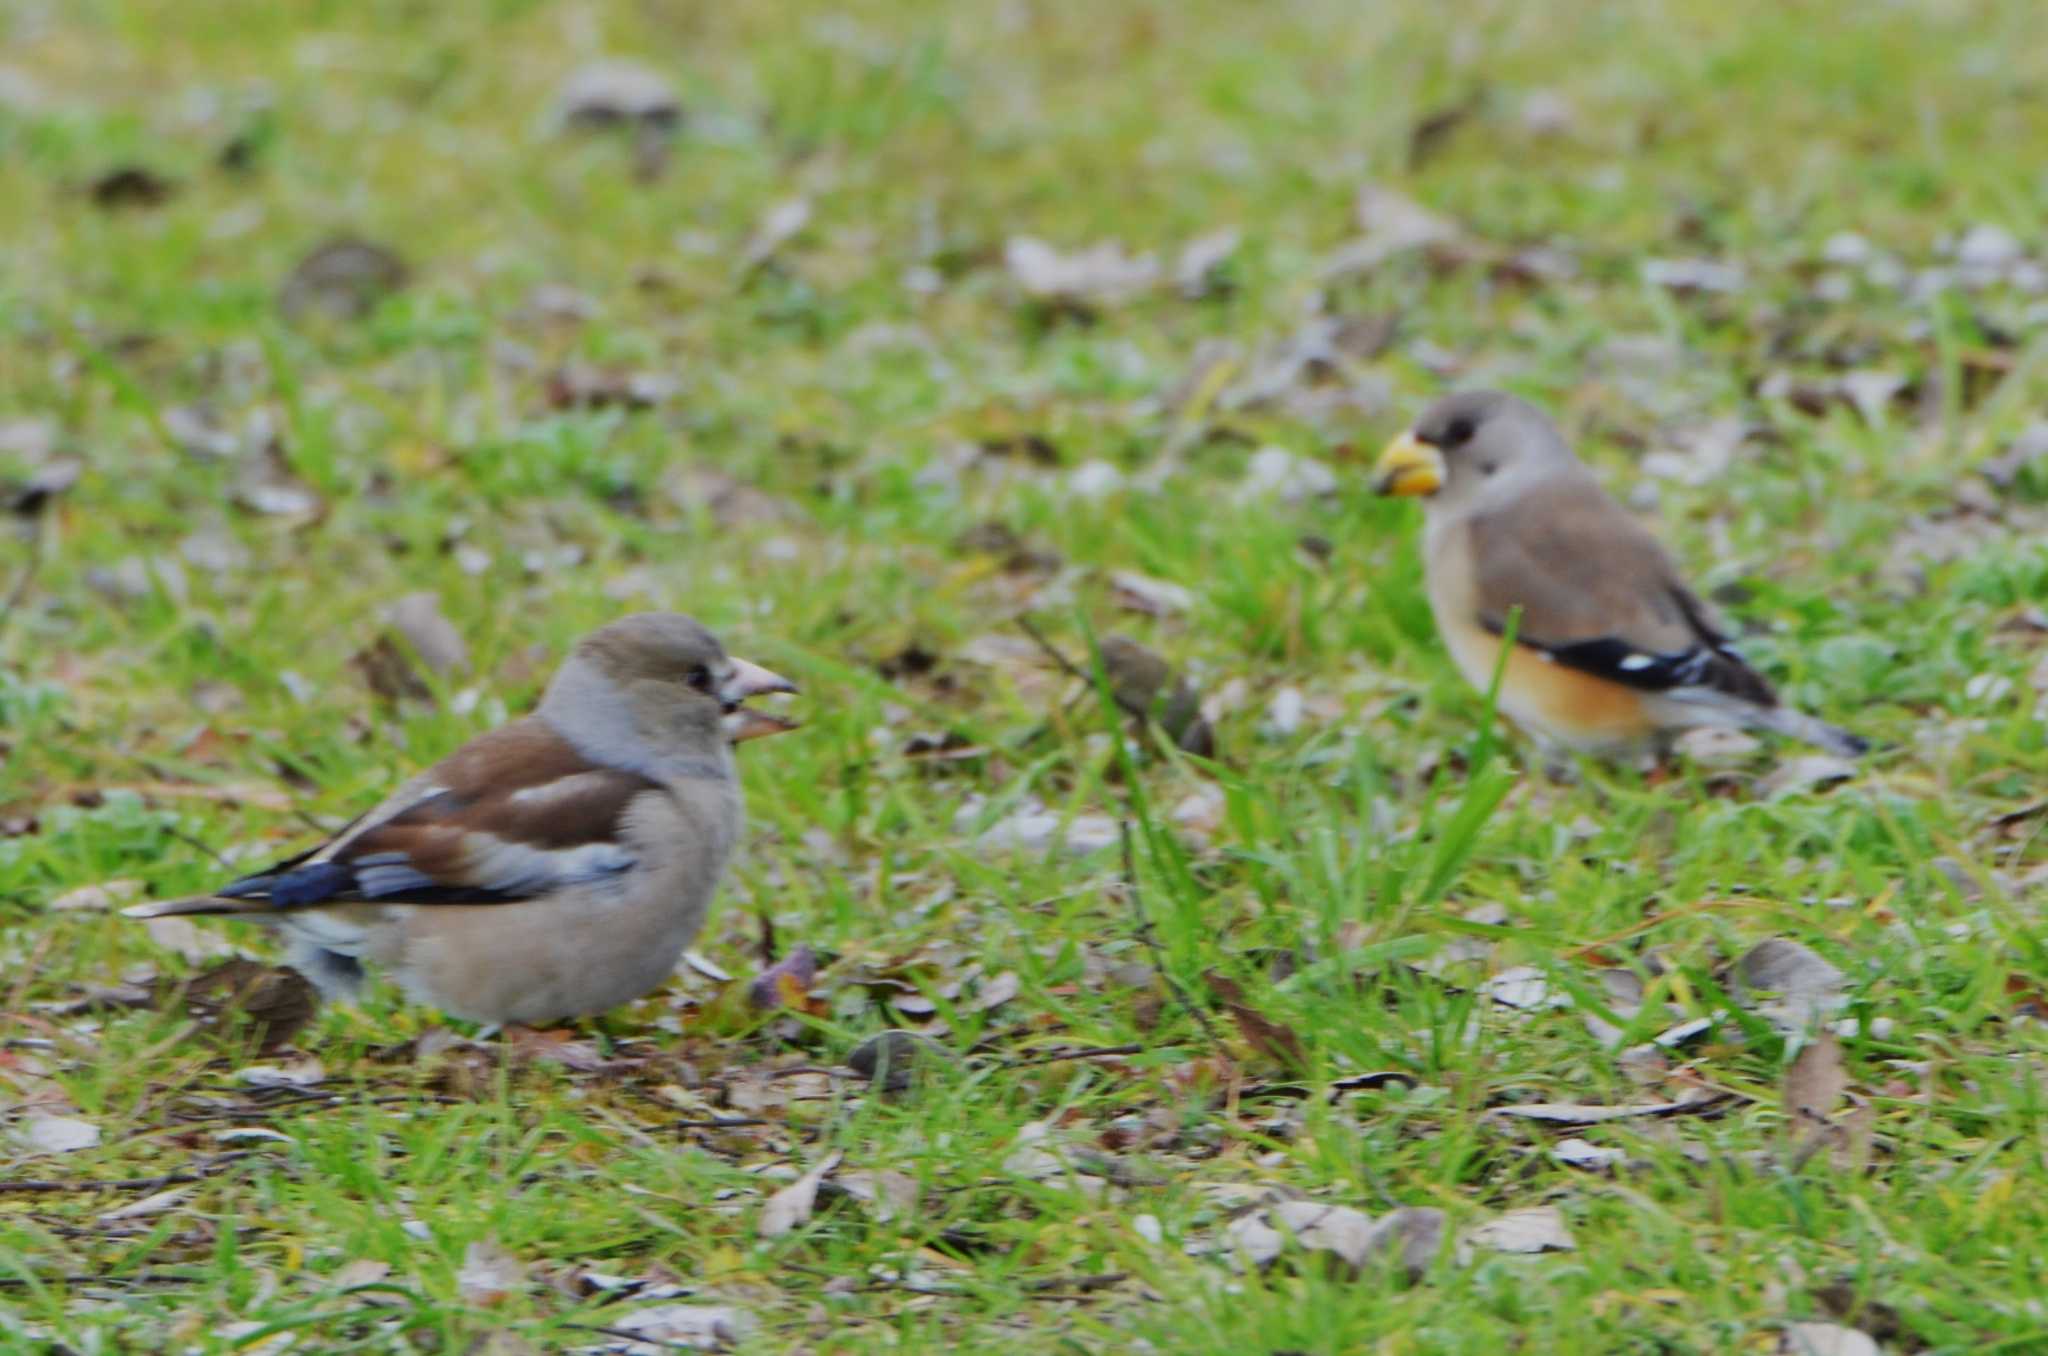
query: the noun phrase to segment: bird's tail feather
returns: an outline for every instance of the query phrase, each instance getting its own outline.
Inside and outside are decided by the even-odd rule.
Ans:
[[[126,917],[141,919],[181,916],[210,915],[260,914],[274,912],[267,898],[230,898],[208,895],[168,900],[147,901],[126,907],[120,911]]]
[[[1852,758],[1859,757],[1869,751],[1870,743],[1861,737],[1786,705],[1759,709],[1756,722],[1759,726],[1808,743],[1841,757]]]

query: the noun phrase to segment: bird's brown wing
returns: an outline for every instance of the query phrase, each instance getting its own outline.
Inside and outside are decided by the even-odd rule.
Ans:
[[[158,912],[260,912],[357,901],[418,904],[508,902],[625,873],[637,859],[619,835],[627,807],[638,797],[660,789],[648,777],[592,764],[545,724],[530,718],[485,734],[446,759],[320,848],[224,886],[210,896],[159,907]]]
[[[1768,683],[1733,650],[1708,607],[1683,584],[1669,555],[1649,533],[1587,477],[1564,474],[1537,488],[1510,508],[1476,516],[1469,525],[1478,621],[1498,635],[1517,608],[1516,639],[1563,665],[1646,691],[1697,690],[1767,706],[1777,700]]]

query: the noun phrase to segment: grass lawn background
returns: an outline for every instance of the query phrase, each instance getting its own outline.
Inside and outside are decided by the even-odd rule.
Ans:
[[[1635,1352],[1790,1351],[1832,1321],[1902,1352],[2047,1352],[2048,457],[2048,346],[2048,23],[2033,3],[1268,4],[157,4],[13,3],[0,22],[0,475],[17,487],[0,554],[1,1331],[10,1350],[621,1351],[651,1306],[717,1308],[748,1351]],[[750,840],[689,971],[595,1031],[474,1047],[384,991],[260,1054],[174,988],[265,936],[234,924],[147,930],[106,906],[205,886],[307,843],[473,733],[528,707],[569,640],[626,609],[685,609],[802,686],[802,732],[744,749]],[[1413,507],[1370,498],[1363,464],[1434,393],[1506,385],[1551,408],[1617,496],[1645,511],[1785,695],[1879,745],[1848,780],[1775,742],[1552,784],[1451,669],[1421,596]],[[1414,1282],[1381,1260],[1353,1270],[1301,1239],[1264,1270],[1233,1263],[1231,1237],[1287,1197],[1366,1211],[1441,1209],[1450,1236],[1552,1206],[1576,1247],[1530,1255],[1446,1244]],[[1074,663],[1120,632],[1179,668],[1214,720],[1214,762],[1118,727],[1015,621],[1021,614]],[[1734,971],[1773,939],[1824,958],[1846,1089]],[[680,126],[564,131],[557,96],[571,73],[602,56],[636,59],[673,85]],[[394,250],[405,284],[355,316],[286,313],[279,292],[309,251],[340,235]],[[900,1096],[835,1070],[885,1027],[927,1030],[944,1053]],[[821,965],[778,1015],[749,1006],[748,980],[805,946]],[[392,607],[424,592],[468,654],[439,672]],[[1690,1101],[1684,1114],[1553,1125],[1502,1108]],[[837,1153],[813,1212],[764,1237],[767,1198]],[[1832,1130],[1795,1113],[1818,1067]],[[1574,1167],[1571,1138],[1619,1160]],[[1136,900],[1115,841],[1131,823]]]

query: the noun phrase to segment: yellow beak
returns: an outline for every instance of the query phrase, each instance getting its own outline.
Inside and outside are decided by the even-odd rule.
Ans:
[[[1445,475],[1445,466],[1441,450],[1419,439],[1411,430],[1401,434],[1387,445],[1376,464],[1374,488],[1381,495],[1406,496],[1427,496],[1441,488]]]

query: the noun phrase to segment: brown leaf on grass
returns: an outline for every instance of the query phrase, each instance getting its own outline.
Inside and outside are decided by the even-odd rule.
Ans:
[[[438,594],[423,591],[403,596],[387,610],[387,619],[431,672],[444,678],[454,677],[466,672],[470,666],[469,650],[463,636],[442,612]]]
[[[82,1119],[38,1112],[34,1112],[14,1127],[14,1138],[29,1151],[39,1153],[70,1153],[97,1146],[102,1138],[99,1125]]]
[[[1022,990],[1021,978],[1015,970],[1006,970],[983,982],[968,1007],[970,1012],[987,1012],[1015,999]]]
[[[1290,1027],[1267,1018],[1247,1001],[1240,986],[1217,969],[1204,971],[1203,980],[1212,993],[1225,1005],[1240,1033],[1256,1051],[1296,1074],[1307,1071],[1308,1059],[1299,1037]]]
[[[1837,1115],[1837,1107],[1848,1090],[1850,1081],[1844,1065],[1840,1045],[1834,1033],[1825,1029],[1803,1047],[1787,1069],[1782,1088],[1783,1113],[1791,1146],[1787,1163],[1795,1172],[1819,1151],[1826,1149],[1838,1167],[1860,1169],[1869,1159],[1875,1125],[1875,1107],[1858,1097],[1848,1109]]]
[[[133,902],[144,892],[143,882],[133,879],[115,879],[99,883],[76,887],[50,899],[44,907],[49,912],[103,912],[115,907]]]
[[[785,1008],[804,1010],[810,987],[819,972],[816,955],[808,944],[799,944],[785,957],[756,976],[747,987],[748,1004],[759,1011],[773,1011]]]
[[[577,1039],[574,1031],[564,1028],[537,1030],[520,1026],[508,1026],[502,1036],[506,1045],[516,1058],[525,1063],[548,1062],[577,1073],[612,1074],[639,1068],[646,1063],[644,1059],[630,1056],[608,1057],[595,1041]]]
[[[494,1239],[479,1239],[469,1243],[456,1278],[460,1295],[465,1303],[482,1306],[497,1305],[530,1287],[525,1265]]]
[[[1408,169],[1412,172],[1422,168],[1445,148],[1453,134],[1481,109],[1487,96],[1483,88],[1473,91],[1458,103],[1434,111],[1423,116],[1410,130],[1407,157]]]
[[[1158,259],[1150,253],[1130,255],[1119,242],[1105,241],[1083,250],[1064,252],[1033,236],[1014,236],[1005,243],[1004,262],[1011,277],[1025,297],[1085,316],[1130,300],[1157,285],[1162,275]]]
[[[549,407],[556,410],[583,410],[615,407],[630,410],[646,410],[662,404],[675,397],[679,386],[673,378],[657,373],[599,366],[574,360],[549,373],[545,385],[545,398]]]
[[[390,1262],[368,1257],[356,1257],[345,1263],[326,1279],[327,1288],[337,1293],[345,1293],[356,1288],[380,1284],[391,1274],[392,1268]],[[361,1297],[367,1303],[392,1305],[404,1303],[401,1297],[387,1293],[372,1292]]]
[[[1778,1351],[1781,1356],[1882,1356],[1882,1349],[1874,1339],[1859,1330],[1828,1322],[1816,1321],[1789,1322],[1782,1331]]]
[[[1241,242],[1241,233],[1235,227],[1226,227],[1205,234],[1191,241],[1181,250],[1174,267],[1175,286],[1183,297],[1196,300],[1225,292],[1225,273]]]
[[[722,1350],[736,1346],[747,1339],[760,1326],[754,1316],[730,1305],[667,1304],[644,1309],[610,1321],[608,1327],[646,1343],[664,1344],[673,1347],[697,1347]]]
[[[887,1223],[915,1212],[920,1199],[920,1192],[917,1181],[903,1173],[887,1170],[869,1171],[838,1172],[825,1187],[834,1187],[866,1206],[878,1222]]]
[[[1756,788],[1759,795],[1771,799],[1804,791],[1816,791],[1854,778],[1860,769],[1856,762],[1833,755],[1816,753],[1790,756],[1758,781]]]
[[[1553,1205],[1507,1212],[1467,1230],[1460,1238],[1461,1256],[1473,1249],[1519,1254],[1575,1250],[1576,1244],[1560,1212]]]
[[[327,506],[320,494],[297,474],[275,440],[267,437],[260,449],[245,459],[238,471],[230,499],[239,508],[265,516],[315,520],[324,515]]]
[[[556,113],[564,128],[588,130],[638,124],[671,131],[682,121],[681,103],[669,78],[651,67],[631,60],[604,58],[579,66],[565,79],[556,96]]]
[[[1705,1113],[1728,1101],[1726,1094],[1704,1092],[1698,1095],[1667,1102],[1616,1104],[1594,1104],[1558,1102],[1518,1103],[1490,1108],[1483,1115],[1482,1120],[1523,1120],[1562,1125],[1589,1125],[1631,1118],[1658,1118],[1676,1115]]]
[[[177,184],[145,165],[123,165],[103,173],[92,181],[89,191],[95,205],[103,209],[149,208],[161,205],[176,192]]]
[[[757,1227],[761,1238],[774,1238],[790,1233],[810,1219],[814,1210],[820,1184],[843,1160],[843,1152],[834,1150],[796,1180],[772,1195],[762,1208]]]
[[[268,1054],[285,1046],[318,1015],[318,991],[296,970],[246,959],[231,959],[180,985],[184,1009],[205,1030],[236,1041],[254,1040],[258,1052]]]
[[[1353,1208],[1299,1200],[1270,1203],[1238,1218],[1225,1229],[1223,1244],[1230,1258],[1242,1264],[1265,1268],[1277,1262],[1291,1244],[1309,1252],[1328,1254],[1355,1275],[1391,1252],[1411,1282],[1422,1274],[1440,1251],[1446,1223],[1443,1211],[1426,1207],[1401,1207],[1378,1219]]]
[[[2031,424],[2016,437],[2001,454],[1978,464],[1975,470],[2000,491],[2010,489],[2024,477],[2032,473],[2048,473],[2048,420]]]
[[[1354,215],[1362,234],[1339,249],[1325,261],[1321,273],[1327,281],[1373,271],[1397,256],[1420,250],[1453,246],[1461,241],[1464,233],[1454,221],[1434,213],[1406,195],[1377,185],[1366,185],[1359,190],[1354,201]]]
[[[1782,1083],[1783,1110],[1788,1120],[1802,1134],[1818,1126],[1826,1126],[1849,1082],[1839,1041],[1831,1031],[1823,1030],[1816,1038],[1806,1043],[1788,1067]]]
[[[1194,592],[1182,585],[1125,570],[1110,572],[1108,577],[1113,596],[1119,605],[1133,611],[1157,617],[1169,617],[1190,611],[1196,600]]]
[[[1912,1341],[1901,1314],[1894,1306],[1868,1297],[1854,1281],[1846,1277],[1817,1287],[1811,1293],[1813,1298],[1830,1316],[1864,1332],[1881,1342],[1907,1341],[1910,1349],[1920,1344]]]
[[[847,1066],[885,1092],[900,1092],[910,1087],[921,1069],[929,1069],[948,1060],[947,1052],[938,1042],[919,1033],[900,1029],[888,1029],[862,1040],[846,1057]]]
[[[82,475],[85,463],[79,458],[55,458],[42,463],[21,480],[0,484],[0,501],[10,513],[23,517],[33,517],[45,510],[53,499],[73,487]]]
[[[1848,979],[1840,969],[1801,943],[1775,937],[1755,945],[1737,961],[1733,971],[1739,997],[1748,1006],[1787,1031],[1804,1031],[1847,1001],[1843,991]]]
[[[414,666],[407,652],[389,632],[383,632],[368,646],[351,657],[349,663],[359,674],[375,696],[388,706],[412,706],[431,707],[434,703],[434,692]]]
[[[317,246],[296,265],[280,289],[279,305],[287,319],[298,323],[318,316],[337,321],[353,321],[365,317],[384,299],[401,288],[408,279],[408,268],[396,253],[382,245],[351,235],[338,235]]]
[[[799,196],[777,203],[766,212],[742,249],[739,267],[742,276],[750,275],[767,265],[805,229],[813,214],[813,204],[809,198]]]
[[[186,960],[196,962],[211,960],[234,953],[235,947],[218,928],[203,927],[186,917],[169,916],[147,919],[144,924],[145,930],[153,943],[174,951]]]
[[[685,511],[703,510],[717,526],[726,527],[791,522],[804,516],[792,502],[767,493],[715,467],[701,464],[684,464],[664,478],[663,489],[670,500]]]
[[[1200,695],[1161,655],[1129,637],[1114,633],[1100,640],[1100,653],[1113,698],[1121,709],[1140,720],[1153,719],[1179,749],[1204,757],[1214,756],[1214,730],[1202,715]]]

